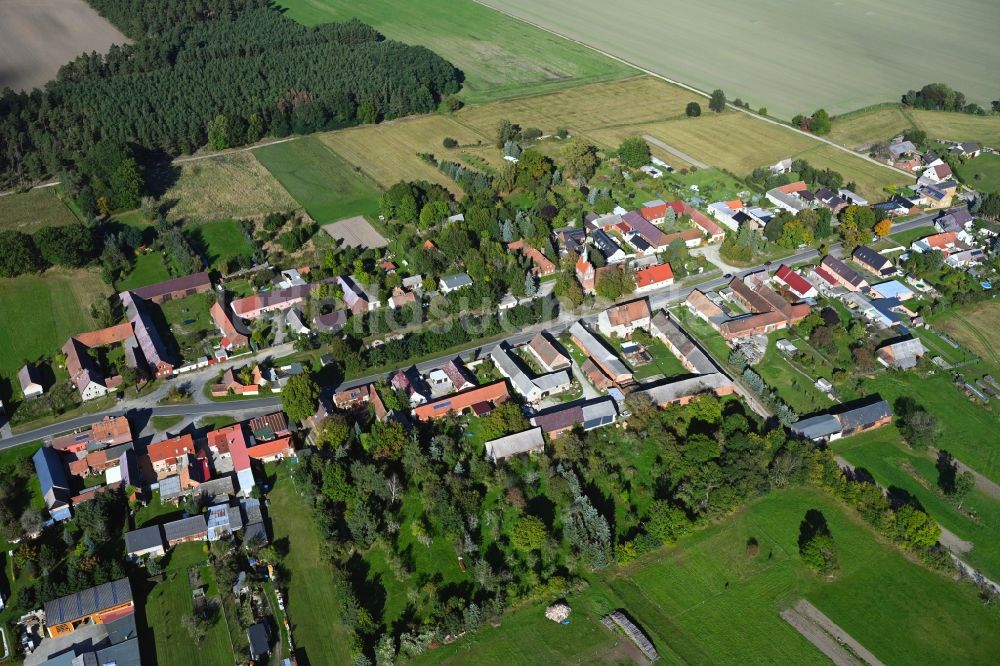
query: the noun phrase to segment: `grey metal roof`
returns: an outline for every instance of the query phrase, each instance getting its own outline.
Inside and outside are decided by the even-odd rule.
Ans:
[[[827,437],[840,431],[841,429],[840,423],[836,417],[828,414],[824,414],[800,420],[791,426],[791,430],[795,433],[805,438],[815,440]]]
[[[181,492],[181,487],[179,475],[173,475],[162,479],[159,483],[159,491],[161,500],[169,500],[180,496]]]
[[[581,343],[586,353],[618,376],[628,376],[632,374],[627,367],[607,346],[603,344],[578,321],[570,327],[570,334]]]
[[[126,552],[130,554],[164,546],[162,528],[159,524],[142,528],[128,532],[124,535],[126,548]]]
[[[584,430],[588,430],[612,423],[616,420],[618,413],[613,400],[609,398],[605,398],[592,401],[583,405],[582,409],[583,423]]]
[[[551,391],[559,387],[569,385],[571,381],[569,370],[563,370],[539,376],[533,380],[534,385],[542,392]]]
[[[133,598],[131,587],[127,578],[123,578],[50,601],[45,604],[46,623],[49,627],[68,622],[127,603],[132,602]]]
[[[207,523],[205,515],[199,513],[199,515],[181,519],[163,525],[164,534],[168,543],[180,539],[188,538],[207,532]]]
[[[458,274],[452,275],[441,278],[442,283],[450,290],[452,290],[473,284],[472,278],[467,273],[460,273]]]
[[[892,415],[892,411],[888,402],[884,400],[867,405],[846,411],[836,415],[841,425],[842,429],[846,430],[869,426],[881,419]]]
[[[691,366],[694,372],[701,374],[707,374],[717,371],[716,366],[708,357],[672,319],[665,311],[661,309],[651,320],[651,331],[654,335],[662,338],[678,351]]]
[[[252,498],[248,498],[242,501],[242,508],[245,518],[245,523],[248,525],[255,523],[262,522],[263,516],[259,500]]]
[[[508,352],[498,344],[490,353],[490,358],[504,376],[508,378],[516,391],[522,395],[527,397],[532,396],[536,388],[530,377],[526,374]]]
[[[544,439],[541,427],[536,427],[531,429],[489,441],[485,443],[486,456],[491,460],[497,460],[507,458],[514,455],[531,452],[539,452],[544,450]]]
[[[640,391],[649,397],[656,404],[665,404],[674,402],[686,397],[711,392],[732,384],[731,380],[724,374],[717,372],[713,372],[708,374],[698,375],[677,381],[670,382]]]

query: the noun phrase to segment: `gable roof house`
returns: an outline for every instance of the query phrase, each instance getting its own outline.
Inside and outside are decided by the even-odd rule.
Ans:
[[[978,157],[981,153],[981,149],[979,144],[975,142],[963,142],[952,147],[949,152],[965,157],[970,158]]]
[[[213,397],[223,397],[229,395],[230,390],[235,395],[239,395],[250,396],[259,394],[259,386],[256,382],[245,386],[237,379],[233,368],[228,368],[223,374],[219,383],[212,385],[210,390]]]
[[[873,249],[866,246],[860,246],[852,253],[852,260],[876,275],[885,276],[895,275],[897,270],[891,261],[883,255]]]
[[[617,384],[627,384],[633,382],[633,375],[627,367],[617,356],[614,352],[601,342],[577,320],[569,329],[572,340],[595,364]]]
[[[868,281],[842,261],[831,255],[827,255],[820,264],[820,268],[824,269],[824,273],[817,273],[826,279],[832,279],[834,285],[839,285],[844,287],[850,291],[858,291],[868,286]]]
[[[530,418],[531,425],[539,427],[543,433],[551,439],[556,439],[570,430],[577,425],[583,425],[583,410],[582,405],[576,404],[537,414]]]
[[[708,374],[718,371],[717,367],[672,318],[665,310],[661,310],[651,319],[650,328],[651,334],[660,339],[689,372],[697,374]]]
[[[939,183],[947,180],[953,177],[953,173],[951,168],[948,164],[943,163],[932,166],[928,166],[922,171],[921,178],[933,183]]]
[[[548,372],[569,368],[572,365],[570,359],[560,351],[554,345],[543,332],[538,332],[528,344],[527,348],[531,354],[543,369]]]
[[[249,344],[249,335],[244,333],[237,329],[225,308],[219,302],[215,302],[210,309],[210,314],[216,326],[220,331],[222,335],[221,346],[228,351],[239,348],[247,347]]]
[[[69,486],[61,457],[52,447],[42,446],[32,457],[36,473],[41,489],[42,496],[52,518],[58,521],[66,520],[71,517],[69,502],[70,497]]]
[[[397,309],[416,303],[417,299],[415,293],[411,291],[405,291],[399,287],[395,287],[392,292],[392,296],[388,300],[388,305],[390,309]]]
[[[254,438],[259,441],[268,441],[282,437],[288,436],[290,432],[287,419],[284,412],[279,411],[268,414],[255,417],[249,420],[248,425],[250,431]]]
[[[699,396],[705,394],[713,394],[720,397],[732,394],[734,390],[734,384],[725,374],[718,372],[713,372],[708,374],[698,375],[676,381],[669,381],[647,389],[643,389],[640,393],[647,396],[655,404],[662,407],[672,404],[686,405]]]
[[[599,314],[597,325],[601,333],[607,336],[614,336],[622,338],[630,337],[636,329],[648,329],[651,315],[647,299],[639,299],[610,307]]]
[[[18,371],[17,375],[22,394],[25,400],[32,400],[44,394],[44,388],[40,382],[36,368],[30,364],[27,364]]]
[[[302,303],[315,287],[313,283],[289,287],[285,289],[270,290],[247,297],[234,300],[230,303],[230,308],[236,316],[246,320],[257,319],[270,312],[287,310]]]
[[[792,432],[803,438],[818,442],[828,442],[884,426],[890,423],[893,415],[889,403],[883,399],[873,403],[846,410],[837,414],[822,414],[800,420],[791,426]]]
[[[720,226],[716,224],[699,210],[690,205],[686,202],[678,199],[673,201],[668,204],[675,212],[678,218],[682,215],[686,215],[690,218],[692,226],[701,234],[707,235],[709,243],[720,242],[724,239],[725,232]],[[737,201],[728,203],[738,204],[743,205]]]
[[[147,449],[147,455],[158,479],[162,479],[169,475],[177,473],[179,464],[186,454],[196,455],[197,451],[194,440],[191,434],[185,434],[178,437],[166,439],[159,442],[148,444]]]
[[[504,347],[502,343],[494,347],[490,354],[491,359],[501,375],[508,379],[515,390],[530,402],[535,402],[552,393],[559,392],[568,388],[571,383],[568,371],[564,370],[532,378],[523,370],[520,364]]]
[[[643,217],[639,212],[632,211],[622,216],[622,220],[628,227],[632,231],[644,240],[655,251],[659,251],[665,248],[670,242],[665,241],[666,235],[665,233]]]
[[[901,142],[892,143],[888,148],[889,153],[894,160],[898,160],[904,157],[915,155],[919,152],[916,147],[911,141],[899,141]]]
[[[640,270],[635,273],[636,289],[636,293],[644,293],[669,286],[674,283],[674,277],[670,263],[663,263],[651,267]]]
[[[775,206],[791,213],[794,215],[803,210],[811,207],[810,202],[803,198],[803,194],[808,193],[811,195],[805,182],[803,181],[796,181],[796,182],[780,186],[767,191],[765,195],[766,199]]]
[[[619,263],[626,260],[628,256],[625,252],[608,234],[601,230],[595,230],[590,236],[592,244],[600,251],[605,260],[609,264]]]
[[[120,294],[127,318],[132,325],[136,341],[148,365],[149,372],[156,377],[164,377],[173,373],[175,363],[163,342],[158,330],[148,312],[146,302],[134,292],[127,292]]]
[[[146,556],[155,557],[161,557],[165,554],[164,539],[161,525],[153,525],[126,532],[124,536],[127,557],[134,562]]]
[[[586,240],[586,232],[583,228],[567,227],[555,231],[560,257],[572,253],[579,255],[583,253]]]
[[[505,402],[510,398],[506,381],[500,381],[481,386],[453,394],[423,405],[419,406],[412,411],[419,420],[442,418],[452,414],[461,414],[467,409],[472,409],[475,414],[480,415],[488,414],[492,409],[492,405],[497,405]]]
[[[879,361],[887,367],[905,370],[915,367],[919,361],[928,351],[918,338],[909,338],[888,343],[878,348],[876,354]]]
[[[810,310],[809,306],[803,303],[792,305],[771,289],[761,280],[747,276],[743,278],[735,278],[730,282],[729,287],[734,297],[749,310],[750,314],[730,319],[720,324],[718,329],[725,339],[730,340],[760,333],[768,333],[793,325],[808,315]]]
[[[179,299],[199,293],[211,292],[212,286],[210,276],[206,271],[172,279],[152,285],[131,290],[134,295],[143,300],[158,304]]]
[[[475,382],[470,379],[465,371],[464,366],[459,359],[450,359],[441,369],[448,378],[455,391],[461,391],[471,387],[475,386]]]
[[[485,447],[486,456],[489,461],[495,463],[516,455],[528,453],[540,453],[544,451],[544,439],[541,426],[502,437],[486,442]]]
[[[459,273],[440,278],[439,283],[439,288],[442,293],[447,294],[452,292],[472,285],[474,280],[466,273]]]
[[[345,303],[354,315],[363,314],[375,310],[380,304],[377,295],[373,295],[363,286],[354,279],[353,276],[337,276],[337,282],[343,293],[343,298]]]
[[[532,272],[541,278],[555,273],[556,269],[556,265],[551,261],[539,250],[528,244],[523,239],[507,244],[508,249],[518,251],[522,254],[530,259],[534,266]]]
[[[974,217],[969,211],[967,207],[963,206],[944,210],[935,220],[935,228],[940,232],[957,232],[970,229],[974,221]]]
[[[404,393],[408,398],[412,407],[426,403],[429,398],[424,391],[417,388],[416,381],[412,379],[408,371],[400,369],[392,377],[389,384],[395,389]]]
[[[774,280],[784,285],[796,296],[801,299],[814,297],[818,294],[816,288],[800,275],[785,264],[781,264],[774,275]]]

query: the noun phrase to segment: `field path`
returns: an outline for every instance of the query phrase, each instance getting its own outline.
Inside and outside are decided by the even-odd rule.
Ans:
[[[274,140],[261,142],[248,146],[237,148],[218,151],[178,158],[171,161],[171,164],[175,165],[200,160],[218,157],[238,153],[250,151],[269,146],[288,142],[298,140],[303,137],[297,136],[293,136]]]
[[[646,133],[643,138],[647,141],[671,154],[700,169],[706,169],[710,168],[708,165],[681,151]]]
[[[864,663],[870,666],[885,666],[878,658],[805,599],[801,599],[794,607],[783,610],[780,615],[816,647],[833,661],[838,666],[846,666]]]
[[[710,94],[687,84],[673,79],[648,69],[589,44],[573,38],[566,35],[487,4],[479,0],[473,0],[474,2],[506,16],[556,36],[578,44],[636,69],[648,75],[685,89],[706,98],[711,98]],[[731,109],[745,114],[751,117],[799,134],[820,143],[826,144],[855,157],[906,176],[912,180],[913,174],[886,164],[861,153],[856,152],[831,140],[816,135],[791,126],[781,121],[760,115],[727,102],[727,106]]]

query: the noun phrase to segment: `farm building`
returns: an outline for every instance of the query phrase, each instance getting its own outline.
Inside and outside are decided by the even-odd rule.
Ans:
[[[527,349],[543,369],[549,372],[569,368],[571,364],[570,359],[560,351],[556,347],[543,332],[538,332],[527,345]]]
[[[499,438],[486,442],[485,451],[487,459],[494,463],[516,455],[527,453],[540,453],[544,451],[544,439],[541,427],[535,427],[531,429]]]
[[[43,445],[32,458],[41,489],[42,496],[51,515],[57,521],[66,520],[71,518],[69,486],[62,460],[55,449]]]
[[[41,396],[44,392],[44,388],[40,382],[36,368],[30,364],[26,364],[19,371],[17,375],[22,394],[25,400],[33,400]]]
[[[210,291],[213,287],[208,272],[201,272],[177,278],[140,288],[131,290],[132,294],[143,300],[158,304],[173,300],[177,300],[189,296]]]
[[[49,636],[53,638],[71,633],[84,624],[103,624],[112,622],[134,612],[134,602],[131,588],[127,578],[122,578],[47,602],[45,606],[45,621]]]
[[[601,342],[578,321],[573,324],[569,330],[573,342],[614,382],[620,384],[626,384],[631,382],[633,378],[631,371],[626,366],[606,345]]]
[[[918,338],[909,338],[888,343],[878,348],[876,354],[880,362],[888,367],[905,370],[915,367],[919,361],[928,351]]]

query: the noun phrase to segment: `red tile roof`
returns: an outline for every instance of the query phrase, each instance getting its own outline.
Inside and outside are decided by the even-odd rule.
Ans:
[[[803,181],[797,181],[792,183],[775,188],[776,190],[786,194],[790,194],[802,191],[808,189],[807,184]]]
[[[150,444],[147,448],[147,454],[151,462],[173,461],[187,453],[195,453],[195,444],[193,438],[190,434],[186,434],[179,437],[164,440],[156,443]]]
[[[421,420],[426,420],[434,418],[440,418],[452,414],[459,413],[476,404],[484,402],[490,402],[496,404],[504,402],[510,397],[505,380],[451,395],[430,403],[422,405],[414,410],[414,415]]]
[[[668,262],[635,272],[635,277],[637,288],[641,288],[664,282],[673,279],[673,272]]]
[[[787,285],[800,296],[805,294],[812,290],[812,285],[801,276],[783,263],[776,272],[775,276]]]
[[[272,457],[279,454],[285,454],[289,455],[294,452],[294,448],[291,437],[284,437],[250,447],[246,451],[249,458],[258,460]]]

